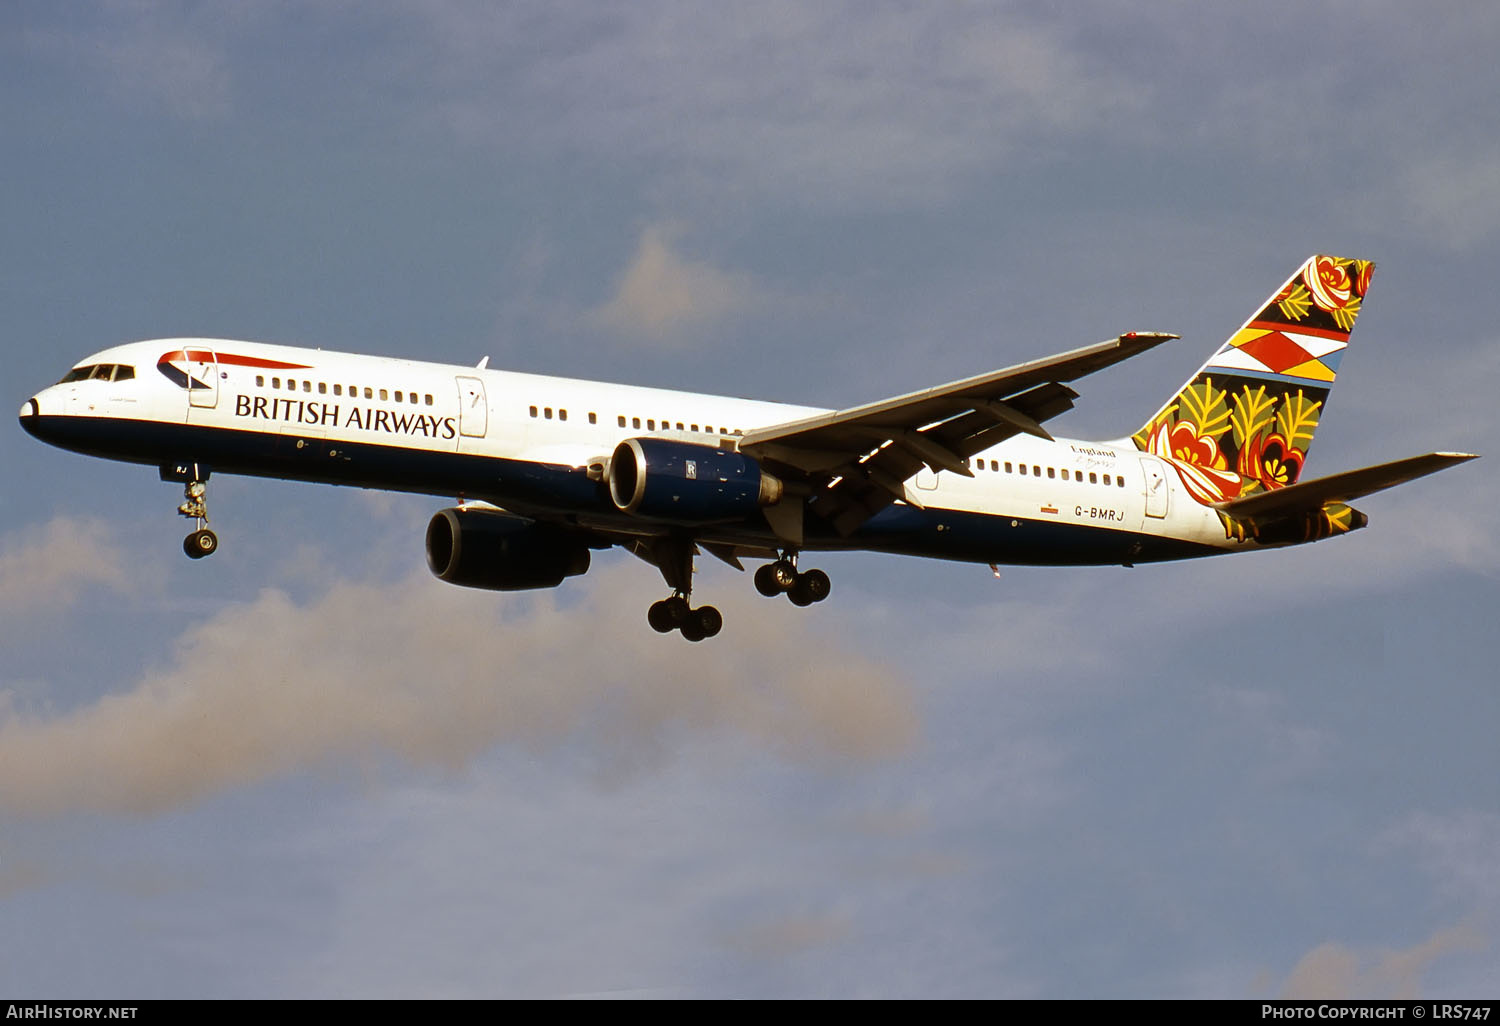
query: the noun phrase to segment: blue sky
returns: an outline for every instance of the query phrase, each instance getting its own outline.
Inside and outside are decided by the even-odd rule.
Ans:
[[[822,557],[834,597],[811,610],[763,600],[728,567],[702,564],[696,594],[725,610],[725,633],[696,647],[648,631],[643,610],[663,591],[656,571],[618,552],[555,592],[500,596],[444,586],[425,571],[421,529],[443,500],[217,476],[208,492],[222,551],[197,564],[180,555],[179,490],[148,471],[47,449],[13,426],[0,434],[0,994],[58,996],[1482,996],[1500,991],[1500,797],[1496,497],[1487,459],[1361,502],[1369,529],[1307,548],[1160,567],[1004,571],[853,553]],[[1500,181],[1500,13],[1480,4],[968,4],[204,4],[12,2],[0,11],[2,365],[12,408],[91,351],[131,339],[188,334],[257,339],[845,407],[1142,329],[1178,332],[1183,340],[1088,379],[1056,431],[1090,439],[1128,435],[1313,251],[1373,259],[1380,265],[1308,468],[1314,475],[1437,449],[1495,452]]]

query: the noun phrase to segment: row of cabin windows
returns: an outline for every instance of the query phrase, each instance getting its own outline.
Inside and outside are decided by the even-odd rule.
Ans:
[[[419,393],[394,390],[394,401],[398,403],[405,402],[416,406],[420,402],[428,406],[434,405],[434,397],[430,393],[419,397]],[[325,382],[315,382],[305,379],[300,379],[300,390],[305,393],[316,392],[323,395],[329,394],[330,386]],[[392,392],[385,388],[375,389],[369,386],[363,386],[363,395],[364,399],[374,399],[377,393],[380,401],[391,401]],[[299,391],[299,380],[288,378],[284,383],[285,390]],[[331,387],[332,395],[342,397],[345,393],[345,386],[336,382]],[[349,385],[346,390],[349,397],[358,398],[361,390],[361,386]],[[283,389],[283,380],[279,377],[271,377],[269,386],[274,389]],[[262,375],[256,375],[256,387],[266,387],[266,378]]]
[[[1018,473],[1023,476],[1042,477],[1045,468],[1045,478],[1056,479],[1059,475],[1063,481],[1071,480],[1082,483],[1084,479],[1084,471],[1070,471],[1066,468],[1059,470],[1053,467],[1044,468],[1039,465],[1015,464],[1007,460],[1003,465],[1003,472],[1008,473]],[[1088,484],[1114,485],[1121,488],[1125,488],[1125,480],[1123,476],[1088,472]],[[1001,471],[1001,462],[994,460],[988,460],[989,471],[997,472]],[[972,465],[978,470],[986,470],[986,459],[975,459]]]
[[[540,412],[538,406],[530,406],[529,411],[531,418],[542,417],[549,420],[555,418],[562,421],[568,421],[568,410],[559,408],[555,411],[550,407],[541,408]],[[588,416],[589,424],[597,424],[597,414],[591,411]]]
[[[684,424],[684,422],[675,422],[675,431],[681,431],[700,432],[708,434],[735,435],[742,435],[744,431],[737,429],[732,430],[726,427],[716,428],[711,425],[705,425],[701,427],[697,424]],[[642,418],[633,416],[630,420],[630,428],[638,430],[642,428]],[[646,430],[657,430],[657,421],[652,418],[648,418],[644,421]],[[673,430],[674,426],[672,421],[664,419],[660,421],[660,430]],[[627,421],[626,416],[621,415],[616,418],[619,427],[626,427]]]
[[[675,422],[675,430],[682,431],[700,432],[709,434],[742,435],[743,431],[736,429],[732,431],[727,428],[717,429],[711,425],[686,424],[682,422]],[[555,410],[550,407],[529,406],[529,414],[531,418],[554,419],[568,421],[568,410],[560,408]],[[617,425],[623,429],[628,426],[636,430],[642,429],[643,419],[639,417],[628,418],[624,415],[617,415]],[[645,430],[657,431],[658,421],[653,418],[644,419]],[[664,419],[660,421],[660,430],[673,430],[673,422]],[[597,424],[597,414],[591,411],[588,416],[589,424]]]

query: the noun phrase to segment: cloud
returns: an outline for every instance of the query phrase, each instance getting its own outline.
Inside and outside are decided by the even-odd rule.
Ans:
[[[63,515],[41,525],[13,532],[0,540],[0,615],[13,618],[32,611],[57,609],[71,604],[83,590],[97,586],[128,594],[133,589],[133,579],[121,559],[120,550],[104,522]]]
[[[579,607],[560,609],[553,596],[484,595],[417,577],[390,586],[342,582],[303,606],[277,590],[224,610],[180,637],[169,666],[140,678],[130,689],[53,718],[0,714],[0,811],[41,815],[88,811],[154,814],[226,789],[320,766],[366,766],[393,757],[417,766],[457,769],[497,742],[546,747],[581,740],[605,778],[665,759],[676,731],[724,732],[743,736],[792,760],[853,767],[898,755],[914,743],[919,729],[908,687],[886,667],[815,635],[810,618],[789,607],[771,614],[739,594],[724,605],[728,626],[720,637],[698,646],[652,633],[645,625],[637,567],[592,575]]]
[[[1325,943],[1307,953],[1294,968],[1278,997],[1287,1000],[1342,999],[1381,999],[1414,1000],[1420,996],[1422,975],[1436,959],[1453,952],[1483,948],[1485,939],[1469,927],[1452,927],[1437,931],[1431,937],[1409,949],[1398,951],[1360,952],[1337,943]]]
[[[677,254],[671,246],[678,232],[671,225],[649,225],[642,231],[638,247],[619,280],[613,297],[593,316],[600,323],[623,334],[645,338],[669,348],[679,348],[686,332],[749,308],[757,291],[747,275],[722,271],[705,262],[694,261]]]

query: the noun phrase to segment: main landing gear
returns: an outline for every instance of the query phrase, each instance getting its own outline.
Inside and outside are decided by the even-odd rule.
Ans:
[[[811,569],[805,572],[798,572],[796,565],[796,554],[788,551],[775,561],[762,566],[754,574],[754,585],[762,596],[771,597],[784,593],[794,605],[805,606],[825,600],[831,592],[831,581],[828,575],[820,569]]]
[[[718,634],[723,627],[723,617],[714,606],[691,607],[693,563],[698,548],[690,538],[664,537],[656,539],[638,541],[629,548],[634,554],[658,567],[667,585],[673,589],[673,595],[650,605],[647,616],[648,622],[655,631],[666,634],[676,630],[688,641],[698,642]]]
[[[218,547],[218,539],[214,532],[207,528],[206,493],[206,483],[202,480],[195,478],[186,482],[184,491],[185,500],[178,508],[179,514],[195,520],[197,528],[184,539],[183,548],[187,556],[194,559],[200,559],[214,553]]]
[[[658,567],[673,594],[652,604],[646,617],[652,629],[663,634],[678,630],[687,641],[696,642],[718,635],[723,625],[723,617],[714,606],[691,607],[693,561],[698,548],[690,538],[665,537],[637,540],[628,547],[634,554]],[[797,606],[806,606],[826,599],[832,590],[828,574],[820,570],[797,571],[795,550],[785,550],[775,561],[759,568],[754,575],[755,587],[765,596],[784,594]],[[742,568],[737,560],[710,549],[737,568]]]
[[[675,594],[669,598],[653,603],[648,610],[648,624],[659,633],[667,633],[678,629],[686,640],[696,642],[718,635],[723,625],[723,617],[715,606],[707,605],[694,609],[690,607],[689,596],[682,594]]]

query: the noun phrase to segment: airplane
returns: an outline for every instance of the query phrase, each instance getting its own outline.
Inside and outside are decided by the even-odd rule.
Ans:
[[[1179,336],[1133,331],[1101,343],[842,411],[489,369],[488,357],[469,367],[231,340],[176,338],[134,342],[94,353],[22,405],[19,422],[34,437],[77,453],[158,467],[161,479],[185,485],[180,514],[195,522],[183,548],[195,560],[218,550],[205,503],[210,473],[241,474],[458,497],[431,517],[424,540],[429,568],[445,582],[492,591],[550,588],[589,570],[592,552],[620,546],[657,567],[672,594],[648,608],[649,626],[696,642],[718,634],[724,621],[716,607],[691,605],[695,557],[705,551],[741,571],[745,560],[764,560],[752,576],[757,591],[805,606],[829,598],[830,576],[798,562],[806,551],[869,550],[997,565],[1131,565],[1314,542],[1365,527],[1368,519],[1347,502],[1476,457],[1472,453],[1438,452],[1303,481],[1302,468],[1375,267],[1371,261],[1313,255],[1132,435],[1105,442],[1054,437],[1042,424],[1073,407],[1072,382]]]

